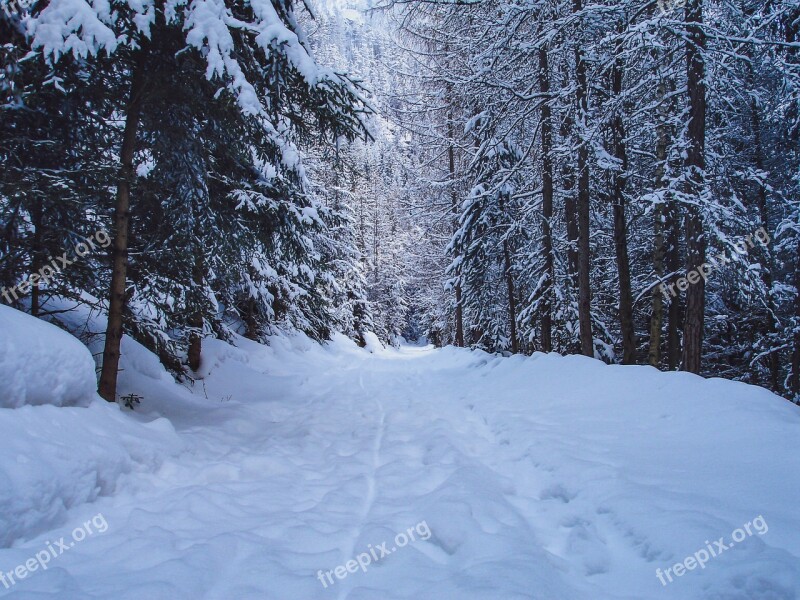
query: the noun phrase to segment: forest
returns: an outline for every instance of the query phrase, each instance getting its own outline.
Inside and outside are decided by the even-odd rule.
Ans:
[[[387,345],[417,340],[508,354],[581,354],[612,363],[648,365],[758,384],[795,401],[800,398],[800,7],[793,1],[390,0],[360,4],[276,0],[3,1],[0,19],[0,294],[4,303],[51,321],[62,311],[51,299],[69,299],[103,316],[106,330],[89,332],[104,341],[99,363],[99,393],[116,401],[121,339],[127,334],[151,350],[177,379],[196,379],[206,341],[239,335],[262,341],[276,331],[298,331],[322,342],[339,331],[364,346],[372,332]]]
[[[56,600],[798,600],[800,588],[800,0],[0,0],[0,599]]]

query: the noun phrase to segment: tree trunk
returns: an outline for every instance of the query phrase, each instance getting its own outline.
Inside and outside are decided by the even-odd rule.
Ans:
[[[796,400],[800,395],[800,241],[799,239],[796,254],[794,281],[796,294],[795,299],[795,320],[794,343],[792,365],[791,388]]]
[[[511,352],[515,354],[519,351],[516,320],[517,308],[511,258],[511,253],[507,236],[503,241],[504,273],[507,288],[509,315],[509,325],[511,341]],[[501,213],[506,214],[505,208],[506,208],[502,195],[499,201],[499,206]]]
[[[32,222],[34,229],[31,270],[32,274],[38,274],[44,265],[43,230],[43,204],[42,200],[36,200],[32,212]],[[37,281],[32,287],[31,294],[30,314],[35,317],[39,317],[41,301],[41,282]]]
[[[680,332],[683,328],[683,318],[684,312],[682,308],[681,296],[678,294],[670,299],[668,314],[667,339],[667,366],[670,371],[676,370],[680,365],[680,358],[682,353]],[[673,202],[665,206],[665,227],[668,233],[666,253],[666,266],[669,273],[677,272],[681,265],[680,246],[681,222],[677,204]]]
[[[648,364],[657,368],[661,365],[661,333],[664,317],[663,294],[660,284],[652,289],[652,297],[648,355]],[[664,241],[664,207],[662,202],[657,202],[654,211],[654,229],[653,262],[655,277],[662,281],[665,274],[664,263],[665,246]]]
[[[702,25],[702,0],[687,0],[685,16],[688,36],[686,44],[687,50],[687,86],[689,101],[688,148],[685,162],[687,182],[686,188],[687,195],[694,201],[686,207],[685,225],[687,249],[686,271],[688,275],[697,271],[705,261],[706,246],[701,206],[704,189],[706,96],[704,79],[705,73],[704,55],[705,37]],[[687,290],[686,313],[684,328],[683,353],[683,370],[699,374],[701,366],[704,326],[705,292],[705,280],[701,276],[696,283],[691,283]]]
[[[258,325],[256,300],[253,298],[248,298],[246,303],[244,320],[246,328],[245,335],[246,338],[257,342],[259,338],[259,329]],[[352,295],[348,297],[352,299]]]
[[[765,246],[759,253],[761,267],[760,272],[761,278],[766,291],[766,314],[765,333],[770,344],[774,344],[779,325],[776,315],[776,308],[773,296],[773,270],[772,251]],[[756,170],[760,173],[764,171],[764,155],[761,136],[761,122],[759,105],[755,97],[751,101],[751,117],[754,140],[754,161]],[[770,232],[767,189],[759,180],[757,184],[756,197],[756,203],[759,213],[760,225],[765,231]],[[779,394],[783,391],[780,381],[780,354],[776,351],[771,351],[767,356],[767,362],[770,375],[771,390]]]
[[[543,352],[552,352],[552,332],[553,288],[555,279],[552,232],[553,202],[554,191],[553,184],[552,141],[552,118],[549,100],[550,89],[548,55],[546,48],[542,47],[539,51],[539,85],[543,100],[541,111],[542,124],[541,139],[542,163],[542,240],[545,280],[543,284],[541,315],[541,340]]]
[[[795,258],[794,284],[795,288],[795,311],[793,343],[792,364],[790,379],[790,388],[794,396],[795,401],[800,401],[800,239],[798,239]],[[800,26],[800,9],[796,8],[788,15],[784,25],[786,43],[795,44],[798,38],[798,30]],[[788,136],[795,149],[797,149],[799,129],[793,122],[789,127]],[[787,49],[788,57],[792,65],[797,65],[797,47],[793,45]]]
[[[572,165],[569,161],[563,160],[561,172],[563,189],[565,194],[565,216],[568,248],[567,249],[567,263],[569,274],[569,281],[572,288],[577,291],[578,287],[578,267],[579,259],[578,244],[579,233],[576,198],[574,194],[575,178]],[[572,134],[573,123],[570,118],[566,117],[563,122],[561,130],[562,139],[568,139]]]
[[[668,87],[666,81],[662,79],[658,84],[657,93],[659,101],[656,150],[656,168],[654,184],[654,189],[659,190],[663,189],[669,138],[669,127],[666,121],[669,111],[666,100]],[[654,216],[654,234],[653,263],[655,275],[659,280],[663,280],[665,273],[665,259],[666,253],[665,230],[673,225],[666,222],[667,212],[664,207],[668,200],[664,189],[664,195],[655,207]],[[664,318],[664,294],[660,285],[654,288],[652,292],[652,311],[650,323],[650,332],[648,362],[651,366],[659,367],[661,360],[661,334]]]
[[[451,194],[451,200],[452,210],[457,220],[458,211],[458,199],[455,184],[455,155],[453,139],[454,134],[452,112],[449,112],[447,129],[448,133],[448,154]],[[455,287],[456,302],[455,313],[455,323],[456,327],[455,346],[464,348],[463,310],[462,303],[462,290],[459,282]],[[457,228],[457,221],[453,229]]]
[[[202,339],[204,324],[203,310],[204,294],[203,290],[205,278],[204,265],[204,257],[201,249],[195,249],[195,261],[193,271],[193,285],[194,289],[192,295],[195,306],[189,324],[192,329],[189,337],[188,360],[189,367],[193,372],[197,372],[200,368],[201,363],[202,343]]]
[[[578,309],[580,329],[581,352],[587,356],[594,357],[594,349],[591,320],[590,253],[590,184],[588,160],[589,156],[586,135],[588,108],[585,56],[581,47],[576,45],[575,52],[576,76],[576,101],[578,149],[577,156],[578,195],[577,199],[578,237],[578,273],[579,295]],[[573,0],[573,13],[582,11],[582,0]]]
[[[514,286],[510,252],[508,240],[504,240],[503,244],[505,275],[507,285],[507,289],[509,309],[509,323],[511,339],[511,352],[515,354],[519,352],[517,336],[516,313],[517,312],[516,305],[515,290]]]
[[[567,238],[567,278],[570,291],[569,298],[570,302],[574,302],[574,307],[577,312],[578,274],[579,252],[578,253],[579,234],[576,197],[574,193],[575,177],[573,166],[571,162],[564,157],[561,161],[560,175],[564,196],[564,214]],[[561,140],[568,140],[573,134],[573,122],[568,114],[562,122],[560,129]],[[580,338],[576,340],[570,340],[570,347],[566,350],[570,352],[580,352]]]
[[[627,222],[625,212],[625,189],[628,163],[625,142],[625,132],[621,110],[619,106],[612,120],[612,137],[613,155],[620,162],[619,170],[613,175],[613,214],[615,250],[617,262],[620,295],[619,304],[619,314],[623,351],[623,364],[636,364],[636,340],[633,313],[633,302],[627,236]],[[621,96],[623,72],[621,39],[618,40],[615,51],[616,56],[612,73],[612,96],[617,99]]]
[[[127,278],[130,190],[134,175],[133,160],[137,138],[137,132],[144,100],[145,78],[145,50],[141,49],[133,71],[122,144],[120,154],[120,167],[118,178],[114,219],[113,268],[110,291],[108,317],[103,357],[103,362],[98,390],[99,394],[109,402],[115,402],[121,342],[123,331],[123,317],[126,301],[126,282]]]

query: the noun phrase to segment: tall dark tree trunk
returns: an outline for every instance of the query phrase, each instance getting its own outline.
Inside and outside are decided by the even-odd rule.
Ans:
[[[663,293],[660,285],[653,287],[651,299],[651,311],[648,354],[648,365],[658,368],[661,362],[661,334],[664,318],[664,304]],[[665,248],[664,229],[665,212],[663,202],[659,202],[655,205],[653,218],[654,228],[653,259],[654,274],[658,280],[663,280],[665,274],[664,263]],[[656,179],[661,178],[657,175]]]
[[[669,370],[673,371],[679,368],[682,351],[681,342],[681,332],[683,328],[683,319],[684,313],[680,293],[670,298],[668,313],[667,338],[667,365]],[[680,253],[681,227],[680,213],[677,206],[673,201],[665,206],[665,228],[667,232],[666,265],[668,272],[673,273],[678,271],[682,262]]]
[[[511,341],[511,352],[515,354],[518,353],[519,349],[516,318],[517,314],[517,306],[511,256],[510,244],[506,236],[503,240],[504,278],[505,277],[507,290],[509,315],[509,326]],[[499,203],[500,212],[506,214],[506,204],[501,196]]]
[[[31,270],[32,274],[37,274],[43,268],[45,259],[45,251],[43,247],[44,221],[43,201],[40,199],[35,199],[31,216],[34,229]],[[30,314],[35,317],[39,317],[41,301],[41,282],[37,281],[32,287],[31,294]]]
[[[573,166],[569,160],[563,160],[561,170],[562,184],[565,196],[564,206],[567,238],[567,265],[570,285],[576,292],[578,288],[579,240],[579,233],[576,197],[574,193],[575,177]],[[573,125],[572,120],[568,117],[563,120],[561,131],[561,137],[566,140],[572,135]]]
[[[800,241],[799,239],[796,251],[794,281],[796,295],[795,298],[795,324],[793,356],[792,360],[791,389],[796,399],[800,394]]]
[[[689,99],[688,145],[685,163],[687,181],[686,186],[687,195],[692,201],[686,208],[685,226],[687,249],[686,270],[688,275],[696,272],[705,261],[706,245],[701,204],[704,193],[706,94],[704,79],[705,73],[704,53],[705,49],[705,37],[702,24],[702,0],[687,0],[685,18],[687,29],[687,88]],[[686,310],[683,345],[683,370],[699,374],[701,366],[704,326],[705,294],[705,280],[701,276],[697,281],[690,284],[687,290]]]
[[[511,340],[511,352],[515,354],[519,352],[516,319],[517,307],[516,309],[515,287],[514,285],[510,250],[508,240],[503,240],[504,263],[507,288],[509,311],[509,324]]]
[[[118,178],[114,219],[113,268],[109,299],[109,306],[102,367],[98,390],[99,394],[109,402],[116,402],[116,393],[121,341],[123,333],[123,318],[126,302],[126,283],[127,279],[130,191],[134,176],[133,159],[136,148],[138,126],[140,121],[146,86],[146,51],[141,48],[133,69],[130,93],[120,155],[120,168]]]
[[[778,330],[779,324],[777,320],[776,308],[773,296],[773,270],[772,251],[765,246],[759,254],[761,268],[760,273],[763,284],[766,290],[766,321],[764,325],[764,330],[767,338],[772,343]],[[751,124],[753,129],[754,145],[754,165],[758,173],[764,172],[764,151],[762,143],[760,109],[759,103],[754,97],[751,101]],[[759,181],[757,185],[755,202],[759,212],[760,225],[765,231],[770,232],[767,190],[765,186]],[[771,390],[781,394],[782,388],[780,381],[780,356],[778,352],[772,350],[767,357],[767,362],[770,375]]]
[[[661,335],[664,319],[664,299],[660,284],[653,288],[651,298],[651,312],[649,334],[648,365],[658,368],[661,363]],[[654,228],[653,261],[654,272],[657,279],[662,282],[665,274],[664,264],[665,248],[664,225],[665,217],[664,206],[662,202],[658,202],[654,209]]]
[[[794,276],[795,296],[794,327],[792,361],[790,380],[790,389],[794,396],[795,400],[800,400],[800,239],[798,239],[795,257],[795,271]],[[800,9],[794,8],[787,16],[786,20],[782,25],[785,32],[785,41],[793,45],[786,50],[790,62],[796,66],[798,62],[798,48],[794,45],[800,36]],[[797,152],[800,134],[800,130],[795,123],[790,123],[788,132],[788,136],[793,149]]]
[[[576,81],[576,103],[578,148],[577,153],[577,172],[578,194],[577,198],[578,238],[578,276],[579,296],[578,309],[580,329],[581,352],[587,356],[594,356],[591,318],[590,245],[590,204],[589,151],[586,138],[588,111],[586,64],[585,56],[580,44],[575,49]],[[582,0],[573,0],[573,13],[579,13],[582,9]]]
[[[255,298],[248,298],[245,308],[244,320],[246,328],[245,337],[254,341],[258,341],[259,337],[259,330],[257,314],[257,306]]]
[[[447,129],[448,133],[448,157],[451,192],[451,204],[454,215],[458,216],[458,199],[455,184],[455,155],[453,138],[454,134],[453,121],[452,112],[449,112]],[[458,347],[464,347],[463,309],[462,300],[462,290],[459,282],[455,287],[456,304],[455,311],[455,322],[456,328],[455,345]]]
[[[543,100],[541,111],[542,127],[541,135],[542,169],[542,249],[544,261],[545,280],[543,284],[541,312],[541,343],[543,352],[552,352],[552,334],[553,288],[555,279],[552,231],[553,203],[554,190],[553,185],[552,136],[552,116],[549,101],[550,88],[548,54],[546,47],[542,47],[539,51],[539,85]]]
[[[666,170],[667,153],[670,137],[669,127],[667,120],[669,113],[669,106],[667,102],[667,96],[668,88],[666,80],[662,78],[659,82],[657,89],[657,95],[659,99],[658,118],[658,124],[656,128],[656,158],[657,162],[654,183],[654,188],[658,190],[663,189]],[[667,246],[665,233],[674,225],[667,222],[667,214],[666,205],[670,200],[665,196],[656,204],[654,212],[654,231],[653,264],[655,275],[661,281],[665,276],[665,262]],[[659,367],[661,362],[661,335],[664,319],[664,294],[660,285],[653,288],[652,296],[652,307],[650,325],[650,332],[648,362],[651,366]]]
[[[577,299],[578,290],[579,250],[579,232],[576,197],[574,193],[575,183],[575,175],[573,165],[570,160],[562,158],[560,171],[562,188],[564,193],[564,217],[566,226],[567,242],[567,258],[568,284],[571,292],[570,299]],[[562,122],[560,133],[562,140],[568,140],[573,134],[574,125],[570,117],[566,116]],[[577,352],[581,351],[579,338],[576,343],[571,341],[569,352]]]
[[[192,371],[196,372],[200,369],[202,349],[202,340],[204,325],[203,309],[204,303],[204,285],[205,279],[204,258],[202,249],[195,249],[195,262],[193,268],[193,287],[192,296],[194,300],[194,310],[189,320],[189,324],[192,329],[189,338],[188,357],[188,363],[189,367]]]
[[[619,162],[619,170],[613,175],[613,187],[612,194],[615,252],[617,261],[620,297],[619,302],[619,314],[623,351],[623,364],[636,364],[636,340],[633,313],[633,300],[631,288],[631,278],[628,251],[625,188],[628,168],[624,126],[621,106],[618,106],[612,121],[611,130],[613,155]],[[623,67],[622,58],[622,42],[620,36],[615,49],[615,60],[612,72],[612,96],[619,100],[622,90]],[[622,23],[620,27],[620,35],[623,30]]]

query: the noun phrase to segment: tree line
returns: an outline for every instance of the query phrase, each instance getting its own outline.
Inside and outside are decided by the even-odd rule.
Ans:
[[[199,366],[204,336],[228,338],[235,332],[260,340],[277,328],[297,329],[321,341],[339,330],[361,343],[369,330],[388,343],[403,337],[504,352],[554,351],[732,378],[763,385],[795,400],[800,392],[800,250],[798,64],[800,8],[787,1],[775,2],[555,0],[388,1],[360,13],[329,3],[258,2],[153,0],[132,6],[114,1],[111,13],[80,0],[54,0],[15,5],[0,15],[0,284],[8,290],[100,230],[112,232],[112,252],[95,251],[12,303],[38,316],[53,315],[53,296],[90,304],[108,317],[99,389],[112,400],[123,331],[148,346],[178,376],[190,376]]]
[[[111,251],[92,253],[10,303],[39,317],[54,316],[52,298],[68,299],[97,308],[107,320],[100,370],[99,393],[114,402],[123,331],[152,349],[177,376],[189,376],[200,367],[202,339],[210,334],[226,340],[234,331],[258,340],[283,325],[322,340],[338,329],[358,340],[372,327],[358,250],[352,245],[352,212],[344,205],[333,203],[312,177],[327,148],[368,136],[365,121],[370,112],[361,85],[348,75],[317,63],[302,24],[313,16],[290,0],[245,3],[228,0],[89,3],[83,0],[40,0],[0,12],[0,285],[9,289],[100,230],[112,232]]]
[[[396,119],[417,139],[416,163],[425,175],[415,200],[437,216],[427,221],[431,252],[446,258],[442,289],[429,285],[427,293],[440,299],[422,316],[435,342],[510,352],[557,351],[599,357],[607,361],[724,376],[764,385],[791,398],[800,395],[800,211],[798,177],[800,8],[793,2],[690,0],[685,2],[552,0],[483,0],[452,2],[436,1],[387,2],[383,7],[396,23],[395,45],[407,57],[401,66],[408,84],[397,93]],[[740,246],[761,231],[769,242]]]

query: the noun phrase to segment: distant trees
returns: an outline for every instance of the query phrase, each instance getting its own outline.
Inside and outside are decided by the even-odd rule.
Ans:
[[[453,145],[462,158],[451,162],[445,150],[432,154],[425,173],[445,173],[448,185],[457,192],[460,229],[451,244],[450,289],[460,289],[459,307],[482,306],[482,311],[464,310],[464,331],[480,331],[466,342],[498,350],[582,352],[608,360],[723,375],[761,384],[791,396],[797,394],[797,263],[797,163],[797,8],[790,3],[731,5],[710,0],[662,3],[488,0],[459,4],[435,2],[386,3],[398,17],[399,37],[419,75],[403,90],[405,111],[422,104],[437,81],[440,92],[425,113],[430,124],[436,114],[450,129],[438,128],[440,139],[461,138]],[[517,146],[520,156],[504,169],[520,182],[505,203],[516,207],[519,235],[513,253],[517,336],[508,335],[507,312],[490,308],[499,295],[496,260],[476,258],[476,240],[487,239],[478,224],[501,222],[475,216],[496,213],[494,195],[474,192],[473,167],[480,162],[481,146],[464,137],[478,114],[491,114],[494,143]],[[771,242],[737,251],[763,225]],[[454,307],[451,303],[446,332],[436,332],[442,344],[455,339]],[[408,126],[421,145],[429,144],[431,130]],[[484,331],[506,331],[490,345],[480,342]],[[429,195],[430,207],[440,203]]]
[[[285,0],[264,3],[115,4],[109,13],[80,0],[29,4],[29,18],[0,14],[0,160],[0,285],[11,286],[55,254],[102,227],[115,230],[112,256],[97,253],[56,281],[35,287],[22,305],[39,314],[52,294],[93,303],[109,313],[101,391],[112,399],[123,330],[151,347],[176,374],[199,367],[204,336],[228,337],[233,330],[259,340],[275,326],[293,327],[321,340],[340,330],[362,343],[370,330],[387,342],[426,336],[435,344],[469,345],[495,351],[583,353],[605,360],[726,376],[764,385],[795,399],[800,392],[800,212],[797,167],[800,162],[800,63],[797,46],[800,11],[791,1],[760,3],[547,0],[387,1],[363,15],[318,2],[314,17]],[[369,82],[368,89],[335,69],[353,70]],[[79,2],[81,10],[61,10],[67,2]],[[770,239],[749,244],[759,230]]]
[[[471,119],[469,132],[475,139],[477,150],[469,171],[473,186],[459,210],[460,218],[459,225],[448,248],[453,260],[447,273],[452,277],[451,287],[461,289],[465,323],[469,324],[467,339],[473,345],[489,350],[503,350],[518,351],[520,346],[517,330],[518,310],[518,294],[515,282],[519,275],[517,251],[520,246],[524,232],[520,227],[519,201],[515,197],[515,191],[520,186],[519,175],[514,168],[521,156],[511,143],[497,140],[493,135],[491,115],[482,113]]]

